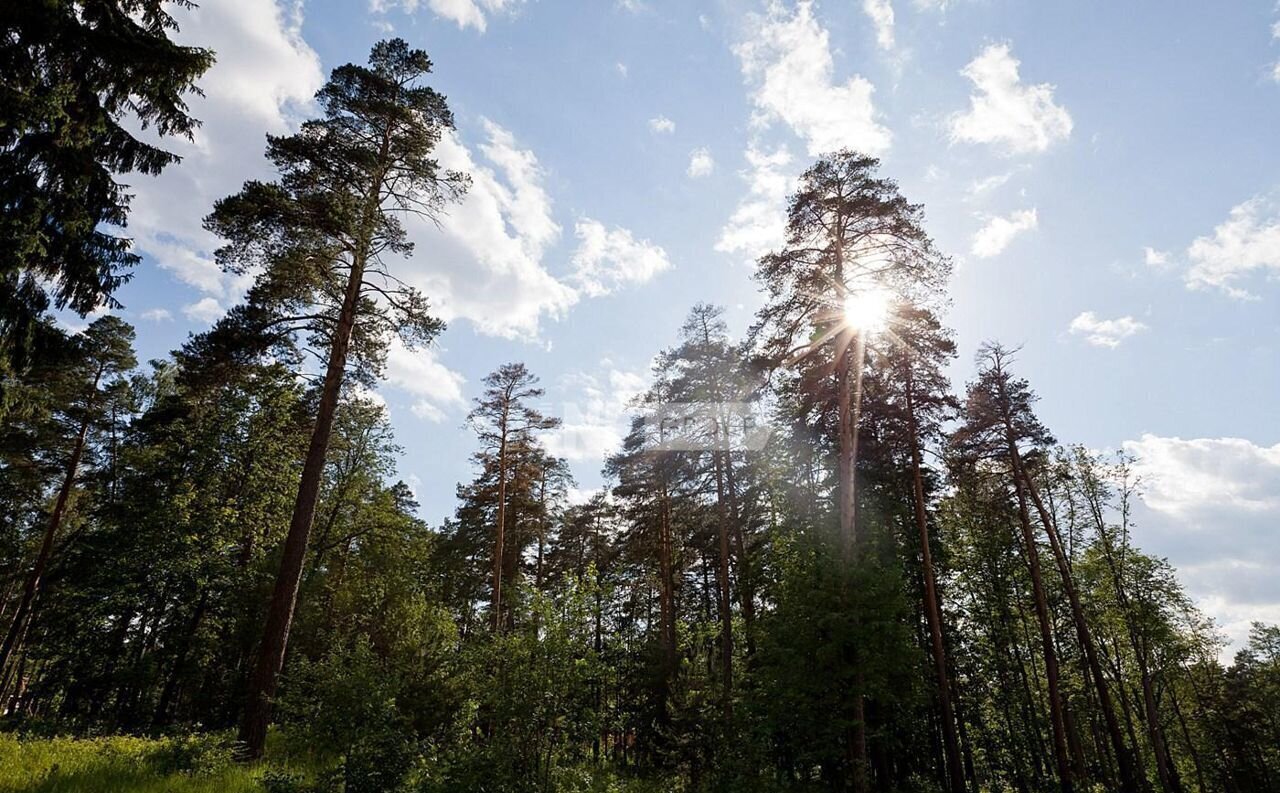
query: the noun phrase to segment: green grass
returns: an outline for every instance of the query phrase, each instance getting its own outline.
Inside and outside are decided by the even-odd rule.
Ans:
[[[273,757],[269,750],[267,762],[248,768],[232,762],[229,736],[212,735],[154,739],[123,736],[96,738],[22,738],[9,734],[0,734],[0,793],[238,793],[263,793],[262,775],[285,772],[306,778],[314,775],[314,763],[304,757]]]

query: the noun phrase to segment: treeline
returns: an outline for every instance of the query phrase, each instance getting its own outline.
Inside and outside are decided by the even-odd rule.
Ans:
[[[127,195],[77,192],[75,181],[6,179],[4,195],[68,194],[4,226],[23,256],[5,261],[0,409],[0,701],[14,730],[149,733],[234,730],[244,759],[262,756],[273,721],[284,739],[334,761],[346,790],[590,790],[622,779],[682,790],[1025,791],[1280,791],[1280,629],[1259,625],[1229,667],[1219,663],[1220,639],[1183,593],[1169,565],[1134,546],[1130,508],[1139,492],[1132,461],[1058,443],[1034,414],[1035,392],[1014,372],[1014,352],[989,343],[964,394],[951,393],[952,334],[940,321],[950,263],[926,234],[922,207],[908,203],[873,160],[844,150],[822,158],[803,174],[787,208],[787,243],[758,262],[763,307],[745,337],[733,338],[715,305],[694,306],[671,347],[659,354],[622,446],[603,463],[609,487],[584,504],[570,504],[571,473],[545,446],[559,421],[541,411],[538,378],[517,362],[496,368],[467,418],[476,438],[472,480],[459,485],[456,515],[435,528],[418,519],[411,490],[394,476],[398,451],[383,407],[369,396],[392,336],[421,345],[444,330],[425,299],[394,274],[411,249],[399,219],[407,212],[435,216],[467,188],[467,176],[440,170],[431,150],[453,122],[443,97],[424,85],[428,56],[395,39],[375,46],[368,65],[338,67],[317,98],[322,115],[267,145],[278,175],[218,202],[205,223],[221,238],[220,265],[254,280],[241,305],[165,359],[137,365],[131,326],[111,314],[68,336],[46,312],[52,306],[88,312],[111,301],[128,245],[98,228],[123,218]],[[101,112],[59,115],[30,102],[21,124],[2,126],[5,155],[27,168],[58,159],[27,156],[84,140],[109,174],[135,166],[102,155],[129,133],[90,124],[81,138],[45,134],[54,127],[126,112],[121,95],[62,93]],[[161,132],[189,132],[180,99],[209,61],[207,52],[157,49],[114,57],[185,58],[133,112],[172,112]],[[52,210],[103,199],[73,262],[57,244],[86,226],[53,218]],[[32,93],[63,72],[51,56],[20,62],[12,36],[3,50]],[[164,42],[168,22],[156,1],[112,21]]]

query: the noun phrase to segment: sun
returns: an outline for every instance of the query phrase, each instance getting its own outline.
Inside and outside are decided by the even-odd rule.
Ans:
[[[848,294],[844,303],[844,319],[848,326],[866,332],[878,332],[885,329],[889,318],[891,301],[891,296],[887,291],[880,289],[870,289]]]

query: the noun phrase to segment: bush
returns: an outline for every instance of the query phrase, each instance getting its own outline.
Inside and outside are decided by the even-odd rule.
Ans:
[[[232,766],[234,743],[229,733],[208,735],[179,735],[164,739],[149,754],[148,761],[157,773],[164,775],[179,774],[206,776],[218,773]]]
[[[377,734],[366,737],[350,748],[343,763],[342,770],[346,793],[391,793],[405,789],[407,780],[417,761],[418,753],[416,747],[400,733],[389,730],[385,730]]]

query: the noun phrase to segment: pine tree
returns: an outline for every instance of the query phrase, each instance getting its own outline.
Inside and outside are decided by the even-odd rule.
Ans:
[[[112,380],[121,376],[135,365],[132,343],[134,336],[133,328],[116,316],[108,315],[94,321],[75,341],[75,357],[58,372],[64,389],[61,396],[66,402],[60,418],[69,440],[69,447],[60,482],[35,558],[26,574],[19,599],[0,648],[0,674],[7,675],[10,662],[28,629],[37,598],[55,547],[54,543],[67,515],[84,457],[92,442],[91,433],[107,416],[107,390]]]
[[[530,477],[521,465],[537,457],[540,450],[538,434],[559,425],[559,419],[543,415],[533,403],[545,393],[537,385],[538,380],[521,362],[503,365],[484,379],[485,390],[468,417],[468,422],[478,435],[483,447],[475,457],[483,471],[491,466],[496,474],[496,489],[493,495],[494,513],[490,619],[494,631],[500,631],[512,622],[511,604],[503,602],[503,584],[514,576],[526,537],[508,537],[515,532],[508,517],[514,496],[527,491],[531,485],[542,478],[538,475]]]
[[[926,499],[924,453],[926,443],[941,440],[943,423],[958,407],[950,393],[944,367],[955,354],[955,346],[949,334],[929,310],[904,306],[895,307],[886,370],[887,386],[898,400],[896,422],[906,444],[910,463],[913,515],[918,533],[921,571],[923,582],[923,608],[930,637],[930,647],[934,662],[948,782],[953,793],[963,793],[966,789],[943,627],[943,614],[934,559]]]
[[[789,199],[786,246],[761,258],[756,275],[766,294],[766,305],[759,311],[755,334],[772,365],[800,365],[814,391],[828,389],[833,379],[837,417],[839,533],[842,552],[847,562],[853,562],[857,543],[857,469],[862,379],[867,338],[851,321],[847,311],[860,294],[886,292],[904,300],[925,300],[941,287],[950,271],[950,261],[938,252],[922,226],[923,210],[902,197],[893,181],[876,176],[880,161],[844,149],[822,158],[802,174],[797,192]],[[866,726],[862,696],[855,699],[854,733],[850,739],[855,791],[866,791]]]
[[[219,201],[205,225],[228,242],[217,254],[223,268],[240,273],[261,270],[245,301],[217,326],[211,335],[230,339],[240,353],[292,346],[301,334],[318,347],[326,364],[312,436],[250,687],[240,736],[248,758],[262,754],[271,707],[286,648],[340,390],[348,375],[370,383],[382,364],[389,335],[396,333],[409,345],[431,341],[443,324],[429,313],[426,299],[388,270],[388,256],[407,256],[413,248],[397,215],[408,212],[434,218],[466,185],[466,176],[441,169],[431,151],[453,121],[443,96],[420,82],[432,67],[427,55],[396,38],[373,46],[369,66],[339,66],[316,96],[324,116],[304,123],[297,134],[268,138],[268,155],[282,175],[276,183],[248,182],[240,193]],[[349,358],[357,367],[348,373]]]

